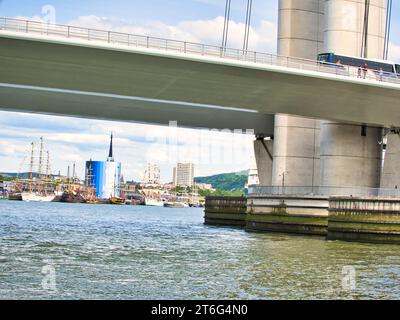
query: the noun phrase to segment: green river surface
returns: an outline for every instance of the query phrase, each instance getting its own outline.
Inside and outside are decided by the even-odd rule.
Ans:
[[[326,241],[322,238],[275,234],[248,233],[241,229],[207,226],[203,224],[203,209],[192,208],[176,209],[149,207],[47,203],[28,203],[8,201],[0,201],[0,299],[400,299],[400,247],[395,245],[382,245]],[[354,278],[349,283],[347,270],[355,270]]]

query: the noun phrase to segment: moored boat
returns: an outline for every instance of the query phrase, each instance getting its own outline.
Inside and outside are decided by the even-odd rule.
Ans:
[[[31,202],[52,202],[55,197],[55,194],[45,194],[30,192],[24,192],[20,195],[22,196],[22,201]]]
[[[125,203],[125,199],[117,197],[111,197],[110,200],[110,204],[119,205],[124,205]]]
[[[69,191],[65,191],[62,195],[61,198],[61,202],[70,203],[85,203],[86,201],[85,197],[80,193],[78,192]]]
[[[164,201],[155,199],[153,198],[145,198],[145,205],[148,206],[154,206],[163,207],[164,205]]]
[[[164,207],[171,208],[185,208],[189,207],[189,205],[185,203],[181,202],[165,202],[164,205]]]
[[[14,193],[9,193],[8,198],[8,200],[18,201],[22,201],[22,194],[19,192],[12,192]]]

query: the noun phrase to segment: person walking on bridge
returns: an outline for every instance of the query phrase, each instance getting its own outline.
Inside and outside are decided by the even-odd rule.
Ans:
[[[361,78],[362,66],[361,64],[358,68],[358,71],[357,78]]]
[[[382,66],[379,71],[379,81],[383,81],[383,71]]]
[[[368,66],[365,62],[363,69],[363,78],[366,79],[367,74],[368,70]]]

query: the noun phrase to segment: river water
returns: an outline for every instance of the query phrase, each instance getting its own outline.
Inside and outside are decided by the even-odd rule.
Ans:
[[[400,299],[400,247],[393,245],[380,245],[325,241],[319,238],[272,234],[261,234],[247,233],[240,229],[203,226],[203,209],[176,209],[127,206],[91,205],[52,203],[31,203],[0,201],[0,299],[383,299]]]

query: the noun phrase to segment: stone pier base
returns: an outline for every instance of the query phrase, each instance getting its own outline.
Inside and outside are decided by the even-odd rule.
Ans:
[[[400,244],[400,199],[369,198],[365,197],[356,198],[352,197],[331,197],[329,201],[328,235],[326,239],[333,240],[340,240],[364,242],[385,243]]]
[[[242,197],[207,197],[205,207],[205,224],[211,225],[215,225],[236,226],[244,227],[246,222],[246,198]]]
[[[289,233],[313,235],[326,236],[327,232],[328,208],[328,199],[323,197],[309,196],[305,197],[282,195],[271,195],[269,196],[249,196],[247,203],[247,207],[246,230],[256,232],[272,232]]]
[[[379,243],[400,244],[400,198],[359,197],[333,197],[329,198],[320,196],[261,195],[251,195],[247,198],[221,197],[210,197],[206,199],[205,224],[244,227],[247,232],[272,232],[308,235],[323,236],[330,240],[338,240]]]

